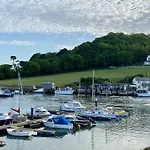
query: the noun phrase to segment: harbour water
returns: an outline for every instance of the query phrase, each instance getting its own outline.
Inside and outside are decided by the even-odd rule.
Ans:
[[[4,140],[7,144],[3,147],[1,147],[1,150],[29,150],[33,149],[40,150],[50,150],[48,149],[55,150],[141,150],[150,145],[150,98],[144,98],[122,97],[97,97],[98,106],[106,107],[107,106],[113,106],[121,108],[129,111],[129,117],[116,121],[115,120],[106,122],[99,122],[96,127],[94,127],[91,129],[81,130],[74,133],[71,130],[69,133],[66,131],[62,131],[59,135],[52,137],[31,137],[30,139],[24,138],[16,138],[6,135],[0,135],[0,140]],[[42,106],[50,110],[58,110],[60,105],[64,100],[73,99],[77,100],[79,98],[75,95],[71,96],[62,96],[42,95],[39,94],[35,95],[20,95],[22,96],[15,95],[14,97],[4,98],[0,98],[0,111],[10,112],[12,107],[17,109],[20,102],[21,112],[24,113],[28,110],[33,106]],[[79,100],[83,105],[88,106],[91,104],[91,96],[80,96]]]

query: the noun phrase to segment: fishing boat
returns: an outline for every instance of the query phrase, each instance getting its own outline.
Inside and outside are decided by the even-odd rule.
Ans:
[[[33,135],[36,135],[36,132],[29,130],[24,129],[12,128],[8,128],[7,131],[8,134],[12,136],[25,137],[29,137]]]
[[[85,108],[80,102],[76,101],[71,101],[67,103],[63,103],[60,107],[61,112],[62,111],[69,112],[79,112],[85,110]]]
[[[63,116],[59,115],[51,115],[53,116],[49,116],[46,120],[43,120],[43,123],[46,127],[56,129],[73,129],[73,124]]]
[[[74,91],[71,87],[67,87],[65,88],[60,88],[56,90],[55,89],[55,94],[58,95],[72,95]]]
[[[0,112],[0,126],[12,123],[12,118],[6,113]]]
[[[36,107],[38,108],[33,108],[33,118],[41,118],[46,117],[51,115],[51,113],[49,112],[47,112],[49,111],[42,107]],[[28,118],[31,118],[31,110],[26,113]]]

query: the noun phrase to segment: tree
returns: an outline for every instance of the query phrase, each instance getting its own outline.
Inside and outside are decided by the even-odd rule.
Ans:
[[[12,55],[10,58],[13,64],[14,70],[16,66],[15,61],[17,58],[17,57]]]

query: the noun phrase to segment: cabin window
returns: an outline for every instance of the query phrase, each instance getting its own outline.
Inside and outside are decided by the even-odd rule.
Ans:
[[[48,122],[52,122],[52,119],[48,119]]]

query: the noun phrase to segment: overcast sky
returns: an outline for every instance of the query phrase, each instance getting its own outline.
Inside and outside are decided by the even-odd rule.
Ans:
[[[15,55],[19,60],[28,61],[34,53],[38,53],[57,52],[62,48],[72,49],[76,46],[84,42],[92,41],[96,38],[107,34],[110,32],[122,32],[130,34],[131,33],[141,33],[150,34],[150,0],[1,0],[0,3],[0,54],[1,52],[0,60],[0,64],[5,64],[3,63],[11,64],[10,57],[11,55]]]

